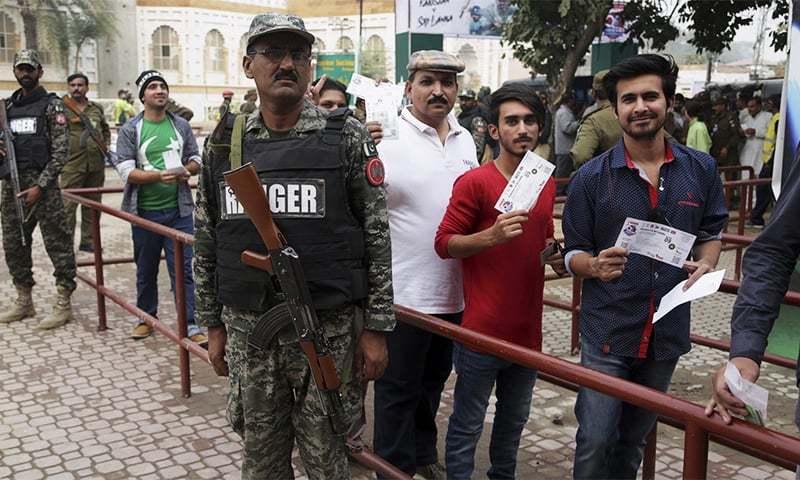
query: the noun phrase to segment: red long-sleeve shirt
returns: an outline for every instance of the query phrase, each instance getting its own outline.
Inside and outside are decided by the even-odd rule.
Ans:
[[[542,342],[541,321],[543,306],[544,268],[540,263],[539,254],[546,247],[545,240],[554,234],[552,213],[555,195],[555,184],[550,178],[529,215],[529,220],[523,224],[523,234],[507,242],[484,250],[462,260],[465,307],[462,323],[463,327],[540,351]],[[435,248],[439,257],[448,258],[447,244],[453,235],[469,235],[491,227],[500,213],[493,207],[508,182],[494,164],[490,162],[461,176],[455,183],[448,207],[436,233]]]

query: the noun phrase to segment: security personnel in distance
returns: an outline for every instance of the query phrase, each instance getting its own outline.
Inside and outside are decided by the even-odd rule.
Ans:
[[[728,101],[723,97],[719,97],[712,106],[713,114],[708,126],[712,141],[710,153],[717,161],[718,166],[739,166],[739,145],[744,139],[738,113],[728,111],[727,107]],[[729,179],[736,178],[732,174]]]
[[[486,114],[477,102],[477,97],[475,91],[470,89],[465,89],[458,96],[461,112],[458,117],[459,124],[470,132],[476,147],[476,153],[479,163],[483,157],[487,142],[488,128],[488,124],[486,118]]]
[[[597,73],[593,80],[593,92],[596,102],[587,109],[588,113],[585,112],[580,124],[573,147],[570,151],[573,161],[573,165],[576,170],[590,159],[612,148],[622,137],[623,133],[618,121],[615,116],[610,102],[604,89],[602,82],[608,70],[604,70]]]
[[[328,419],[321,413],[320,401],[292,327],[285,328],[265,351],[248,345],[247,338],[260,315],[283,300],[267,273],[242,264],[239,257],[244,249],[265,253],[263,242],[224,181],[223,172],[252,161],[266,185],[276,224],[300,257],[322,330],[331,345],[347,413],[354,420],[360,416],[364,381],[380,377],[387,364],[387,352],[384,333],[394,328],[389,227],[383,188],[383,168],[368,132],[343,108],[326,115],[304,97],[311,74],[310,55],[314,38],[297,15],[269,13],[255,16],[249,29],[243,67],[247,77],[255,80],[261,103],[260,109],[247,116],[226,115],[206,142],[195,213],[194,275],[196,287],[196,320],[209,329],[209,358],[218,375],[229,375],[231,387],[227,414],[233,428],[244,439],[242,479],[293,479],[291,455],[295,440],[309,479],[350,479],[343,437],[333,433]]]
[[[6,101],[8,122],[12,132],[21,192],[25,204],[23,220],[17,216],[4,143],[0,143],[0,176],[3,180],[2,191],[2,236],[6,262],[18,295],[13,305],[3,307],[0,323],[10,323],[36,315],[32,299],[33,278],[31,248],[33,230],[39,223],[46,250],[54,266],[57,290],[50,315],[38,324],[39,329],[51,329],[63,325],[72,318],[70,298],[75,288],[76,267],[70,232],[66,224],[64,208],[57,178],[68,159],[68,143],[67,120],[62,101],[54,94],[49,93],[38,83],[44,72],[36,50],[25,49],[15,55],[13,66],[14,75],[21,87]],[[23,222],[24,240],[20,235],[20,222]]]
[[[105,179],[105,160],[102,150],[91,137],[81,118],[70,109],[66,107],[69,133],[69,159],[62,171],[60,179],[61,189],[103,187]],[[103,106],[88,99],[89,81],[84,73],[74,73],[67,78],[67,84],[71,99],[75,102],[83,115],[91,123],[104,145],[110,145],[110,129],[105,117]],[[92,211],[89,207],[81,206],[80,210],[81,214],[79,251],[93,253],[93,247],[91,234],[92,226]],[[65,201],[65,211],[67,224],[70,231],[75,232],[77,203]],[[86,198],[99,202],[102,202],[102,194],[84,194]]]

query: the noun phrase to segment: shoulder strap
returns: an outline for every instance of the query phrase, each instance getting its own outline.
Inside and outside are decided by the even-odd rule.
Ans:
[[[329,114],[326,121],[326,125],[323,131],[322,142],[328,145],[335,146],[340,144],[342,136],[342,132],[346,124],[348,117],[353,113],[348,107],[343,107],[335,110]]]
[[[242,164],[242,147],[244,132],[244,127],[247,119],[247,115],[237,115],[233,125],[233,130],[231,140],[231,147],[229,159],[230,161],[230,169],[233,170],[238,169]]]

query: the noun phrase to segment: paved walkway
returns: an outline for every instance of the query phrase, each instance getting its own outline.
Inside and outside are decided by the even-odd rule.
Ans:
[[[0,478],[27,479],[203,479],[238,478],[240,444],[238,436],[229,429],[224,414],[227,381],[214,376],[209,366],[192,358],[192,397],[181,398],[176,347],[161,336],[138,341],[128,339],[132,318],[122,309],[109,303],[109,331],[96,332],[95,292],[81,283],[73,298],[76,321],[52,332],[39,332],[32,327],[48,312],[47,302],[55,296],[50,264],[40,238],[34,239],[37,318],[0,327]],[[530,420],[525,429],[519,451],[518,474],[520,478],[569,478],[577,426],[572,412],[575,394],[540,381],[536,386]],[[670,393],[701,403],[708,395],[708,374],[724,360],[725,354],[698,346],[681,359]],[[792,473],[713,444],[709,456],[709,478],[793,479]],[[760,383],[770,390],[769,427],[795,435],[791,414],[797,393],[793,371],[766,365]],[[733,296],[718,294],[693,305],[693,331],[714,338],[727,338]],[[683,432],[662,425],[659,430],[657,478],[679,478],[682,466]],[[569,314],[547,308],[544,320],[544,348],[547,353],[578,361],[568,356]],[[131,256],[130,227],[105,215],[102,219],[104,254],[108,256]],[[107,285],[135,300],[134,268],[129,264],[106,267]],[[488,467],[488,439],[492,421],[493,397],[476,460],[478,477],[483,477]],[[169,295],[167,273],[161,275],[161,318],[169,324],[174,322],[174,310]],[[442,398],[440,450],[447,418],[452,410],[452,390],[454,379],[452,375]],[[14,293],[5,265],[0,270],[0,308],[6,308]],[[546,296],[569,298],[571,285],[566,281],[548,284]],[[119,195],[109,195],[105,203],[119,205]],[[373,478],[355,466],[355,478]],[[724,254],[724,263],[730,267],[733,254]],[[297,478],[304,478],[296,458]]]

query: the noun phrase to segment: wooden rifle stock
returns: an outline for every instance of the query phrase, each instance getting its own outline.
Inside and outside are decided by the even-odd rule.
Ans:
[[[226,181],[236,196],[237,200],[241,203],[257,230],[262,240],[270,251],[280,249],[283,245],[278,236],[269,207],[267,198],[256,170],[251,162],[236,169],[223,174]]]
[[[316,347],[313,342],[300,339],[299,343],[306,356],[309,360],[316,359],[316,361],[308,361],[312,375],[319,390],[323,391],[336,390],[340,387],[341,383],[336,372],[332,357],[328,354],[321,356],[317,355]]]
[[[241,261],[246,265],[265,271],[269,273],[273,273],[270,255],[264,255],[253,252],[249,250],[244,250],[241,254]]]

